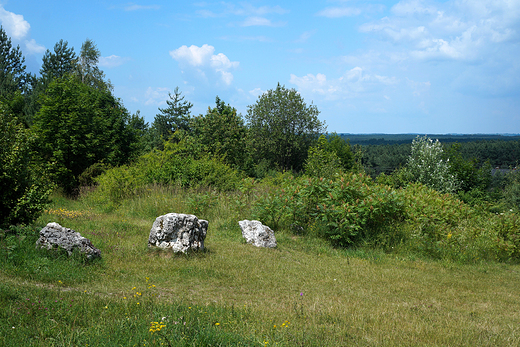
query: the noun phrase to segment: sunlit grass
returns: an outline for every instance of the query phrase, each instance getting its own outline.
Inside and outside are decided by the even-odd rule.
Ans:
[[[274,249],[257,248],[242,241],[238,220],[248,218],[251,199],[239,193],[213,195],[212,191],[193,191],[156,187],[140,198],[125,202],[108,212],[88,199],[70,200],[57,197],[52,208],[37,221],[41,225],[55,221],[88,237],[102,252],[102,261],[84,264],[79,260],[33,254],[27,261],[14,264],[0,270],[0,322],[0,344],[14,346],[24,341],[43,346],[58,346],[169,345],[273,346],[520,346],[520,265],[485,263],[466,265],[421,259],[405,255],[394,255],[371,249],[346,250],[334,249],[325,241],[307,236],[296,236],[287,231],[277,231],[278,248]],[[155,217],[168,212],[189,213],[198,208],[200,218],[210,220],[205,251],[183,255],[146,249],[149,232]],[[48,212],[60,209],[86,213],[78,218]],[[40,300],[55,316],[45,316],[43,311],[32,307]],[[198,196],[209,196],[200,207],[196,202]],[[27,315],[13,313],[29,309]]]

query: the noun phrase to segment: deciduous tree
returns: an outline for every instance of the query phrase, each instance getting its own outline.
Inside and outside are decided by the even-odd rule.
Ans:
[[[273,168],[284,170],[301,170],[310,146],[325,130],[324,124],[318,119],[319,111],[315,105],[307,105],[300,94],[294,89],[287,89],[279,84],[276,88],[269,90],[260,96],[255,104],[248,106],[247,118],[249,130],[249,138],[248,143],[251,147],[253,158],[257,163],[264,161]]]
[[[237,110],[229,105],[226,105],[217,95],[216,100],[216,106],[213,108],[208,107],[207,115],[202,115],[194,119],[194,130],[199,142],[202,146],[204,151],[220,158],[226,163],[236,168],[243,168],[246,157],[246,129],[243,119],[237,114]]]
[[[51,82],[41,98],[41,108],[35,117],[33,128],[38,137],[41,154],[45,161],[56,163],[54,173],[54,180],[69,194],[74,194],[77,187],[79,175],[90,166],[101,161],[114,166],[128,162],[133,156],[134,149],[133,144],[137,142],[135,129],[129,128],[129,116],[127,111],[120,102],[107,90],[98,89],[84,84],[75,75],[69,75],[64,78],[56,79]]]

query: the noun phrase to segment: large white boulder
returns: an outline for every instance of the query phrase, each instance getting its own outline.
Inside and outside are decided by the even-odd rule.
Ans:
[[[204,249],[204,241],[206,236],[208,225],[208,221],[204,220],[199,220],[195,215],[185,214],[170,213],[165,215],[157,217],[150,231],[148,243],[148,248],[156,247],[173,250],[175,252],[181,252],[185,253],[189,250],[200,250]]]
[[[261,247],[273,248],[277,246],[276,239],[273,231],[267,226],[263,225],[260,221],[252,220],[244,220],[238,222],[241,229],[243,237],[245,238],[247,243],[253,244],[254,246]]]

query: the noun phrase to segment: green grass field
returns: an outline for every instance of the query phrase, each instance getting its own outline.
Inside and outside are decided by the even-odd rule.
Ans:
[[[150,189],[147,194],[111,208],[104,207],[93,199],[69,200],[55,195],[52,205],[26,236],[11,238],[3,235],[1,240],[0,299],[0,345],[5,346],[520,346],[520,265],[486,262],[467,265],[365,249],[349,250],[335,249],[323,240],[293,235],[283,230],[276,233],[278,244],[277,249],[261,249],[244,243],[237,221],[248,218],[247,198],[239,198],[233,193],[219,195],[175,189]],[[205,252],[180,255],[147,249],[148,235],[155,217],[169,212],[196,213],[198,217],[210,220]],[[102,250],[102,260],[86,263],[78,255],[70,258],[62,254],[49,255],[35,249],[36,230],[51,221],[78,231]]]

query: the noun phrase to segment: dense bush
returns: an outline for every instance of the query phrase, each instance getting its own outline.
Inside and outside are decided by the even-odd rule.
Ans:
[[[351,173],[337,176],[333,179],[313,178],[302,178],[287,180],[280,191],[261,198],[256,205],[255,213],[257,217],[276,226],[292,228],[296,231],[311,231],[329,240],[334,244],[340,246],[346,246],[369,242],[387,245],[397,242],[399,238],[393,226],[404,217],[404,208],[400,194],[389,187],[373,183],[369,176]]]
[[[0,103],[0,227],[5,226],[30,223],[38,217],[46,206],[52,187],[45,179],[44,171],[41,167],[37,167],[34,162],[34,157],[31,147],[35,140],[34,135],[14,118],[7,114]]]
[[[451,194],[443,193],[419,183],[410,184],[403,188],[395,189],[382,184],[374,183],[369,176],[362,174],[336,175],[333,179],[313,178],[295,178],[285,177],[277,182],[271,181],[270,188],[263,187],[263,194],[258,198],[253,208],[253,216],[275,229],[290,229],[294,232],[302,234],[314,234],[330,241],[336,246],[345,247],[369,245],[404,254],[462,262],[475,262],[481,260],[520,261],[520,218],[514,212],[494,213],[487,208],[479,206],[475,207],[466,204]]]
[[[96,179],[98,185],[95,194],[98,198],[117,203],[124,199],[137,195],[149,185],[168,185],[193,188],[202,187],[211,187],[219,191],[223,191],[236,189],[242,177],[237,171],[217,159],[198,155],[190,142],[193,138],[189,137],[176,143],[166,142],[164,151],[156,150],[140,157],[134,164],[121,166],[108,170]]]

